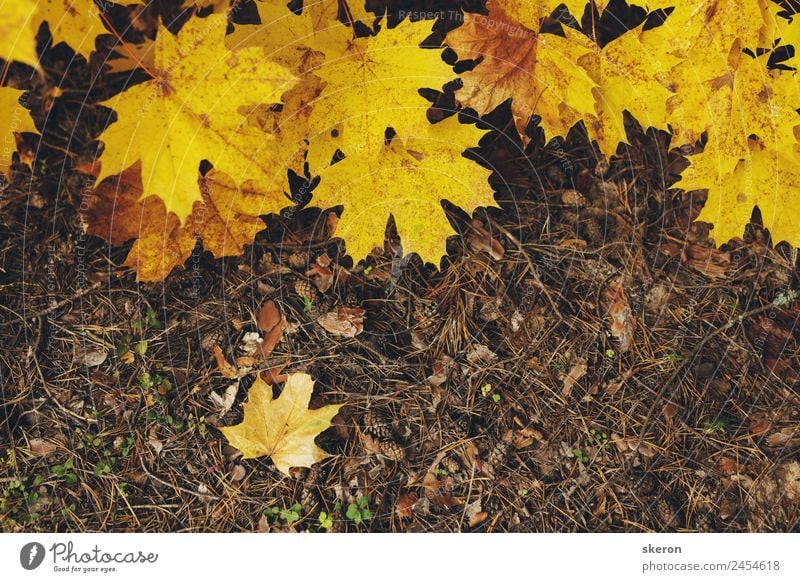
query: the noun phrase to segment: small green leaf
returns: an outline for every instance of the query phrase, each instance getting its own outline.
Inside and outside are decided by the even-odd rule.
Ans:
[[[148,344],[147,340],[141,340],[134,345],[134,350],[138,355],[143,356],[146,354],[148,348]]]

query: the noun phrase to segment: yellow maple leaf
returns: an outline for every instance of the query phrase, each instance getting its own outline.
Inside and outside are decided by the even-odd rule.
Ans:
[[[24,132],[37,132],[29,111],[20,105],[19,100],[24,91],[8,87],[0,87],[0,140],[4,145],[0,155],[0,173],[7,175],[12,162],[12,156],[15,149],[9,146],[16,143],[16,134]]]
[[[438,51],[420,48],[422,41],[430,35],[430,23],[403,21],[395,28],[381,30],[376,36],[352,39],[347,53],[326,61],[314,73],[325,82],[325,90],[313,106],[309,121],[310,145],[308,158],[313,170],[318,171],[327,166],[337,149],[349,155],[359,150],[380,150],[383,146],[387,128],[393,128],[399,136],[425,135],[430,125],[425,114],[431,104],[418,94],[422,88],[440,89],[456,77],[450,66],[443,61]],[[477,144],[464,144],[461,150]]]
[[[627,141],[623,115],[626,110],[645,127],[667,130],[667,101],[672,93],[668,87],[669,79],[665,73],[679,63],[679,59],[663,51],[659,52],[648,50],[653,44],[646,44],[650,31],[643,31],[643,25],[621,35],[601,48],[595,42],[571,29],[565,29],[567,40],[576,44],[582,44],[588,53],[578,59],[577,64],[588,73],[597,86],[592,91],[592,109],[587,106],[581,109],[590,138],[597,140],[602,153],[608,158],[615,153],[619,144]]]
[[[100,135],[106,147],[100,159],[102,169],[98,181],[121,172],[141,160],[144,191],[142,196],[157,195],[164,201],[168,212],[174,212],[182,223],[191,214],[193,203],[202,199],[197,183],[200,162],[206,160],[239,184],[250,181],[253,188],[264,191],[282,191],[286,173],[285,160],[271,148],[275,138],[252,127],[247,118],[249,111],[261,104],[280,103],[281,96],[295,84],[296,79],[287,69],[271,61],[256,47],[230,52],[223,44],[228,21],[224,15],[212,15],[205,19],[191,18],[175,38],[164,27],[159,30],[155,46],[154,79],[131,88],[102,104],[117,111],[118,119]],[[282,144],[281,151],[290,145]]]
[[[54,43],[64,42],[78,54],[88,57],[95,47],[95,38],[99,35],[107,32],[102,22],[100,10],[94,0],[38,0],[39,14],[40,21],[47,21]],[[132,1],[119,1],[120,4],[132,4]]]
[[[38,10],[37,3],[14,0],[10,2],[4,2],[0,11],[0,58],[6,61],[17,61],[38,68],[38,57],[36,51],[36,34],[39,27]]]
[[[561,36],[538,33],[539,20],[551,12],[548,3],[519,3],[504,9],[496,0],[488,4],[489,16],[467,13],[461,26],[448,33],[447,44],[463,59],[483,59],[474,69],[460,75],[463,85],[457,92],[459,101],[484,115],[512,97],[512,110],[522,130],[533,113],[541,117],[541,125],[548,137],[563,136],[582,118],[578,110],[586,109],[586,100],[591,98],[596,85],[586,71],[576,65],[579,58],[590,53],[582,44],[571,42]]]
[[[540,21],[562,2],[514,3],[501,7],[497,1],[488,4],[489,16],[467,14],[463,25],[448,33],[447,42],[462,58],[483,59],[472,71],[462,74],[463,88],[457,93],[462,102],[484,115],[511,97],[513,111],[521,129],[533,113],[541,118],[541,125],[547,137],[564,136],[575,123],[584,119],[590,138],[598,141],[601,151],[608,156],[614,154],[619,143],[626,141],[623,112],[628,111],[645,125],[666,129],[666,101],[670,94],[663,74],[679,61],[663,49],[657,58],[644,45],[648,34],[641,27],[627,32],[603,47],[578,31],[565,27],[563,36],[539,32]],[[565,3],[572,12],[580,3]],[[654,8],[664,7],[665,2],[652,2]]]
[[[412,136],[404,141],[396,137],[390,144],[360,149],[325,170],[315,191],[313,204],[324,208],[345,204],[335,232],[346,241],[348,253],[358,262],[376,247],[382,247],[388,218],[393,216],[403,247],[403,254],[418,253],[424,262],[438,263],[445,250],[446,236],[455,234],[440,204],[445,199],[469,213],[479,206],[494,206],[493,192],[488,183],[490,171],[462,156],[463,143],[477,143],[483,132],[474,126],[461,124],[455,116],[427,128],[425,133]]]
[[[273,399],[272,387],[265,383],[259,375],[249,391],[247,401],[244,405],[244,419],[239,425],[219,428],[232,446],[241,451],[245,459],[269,456],[277,469],[289,477],[290,467],[308,467],[331,456],[314,443],[315,437],[331,426],[331,420],[338,412],[342,405],[330,405],[314,410],[307,409],[313,390],[314,382],[309,374],[295,373],[289,375],[281,394],[277,399]]]
[[[271,59],[281,64],[297,74],[308,74],[322,64],[326,55],[331,58],[345,54],[354,32],[337,20],[337,0],[308,1],[299,15],[289,11],[284,0],[263,0],[256,3],[261,24],[253,25],[236,25],[234,32],[226,37],[226,45],[234,50],[249,47],[262,47]]]
[[[98,186],[81,210],[87,233],[103,238],[115,245],[121,245],[131,240],[136,240],[123,265],[135,269],[138,281],[161,281],[175,268],[183,264],[194,252],[198,240],[202,241],[204,249],[216,257],[240,255],[256,234],[266,227],[259,217],[287,204],[287,200],[278,193],[265,193],[239,188],[222,173],[213,171],[200,180],[201,200],[194,202],[192,210],[184,222],[180,222],[175,214],[168,212],[163,201],[157,196],[142,197],[141,169],[138,163],[116,177],[106,180]]]
[[[714,227],[712,233],[717,243],[723,243],[743,235],[745,226],[749,224],[755,206],[759,209],[764,227],[769,229],[773,242],[785,241],[795,247],[800,246],[800,215],[792,210],[800,200],[800,156],[794,148],[778,152],[765,148],[757,142],[752,143],[750,157],[738,162],[732,170],[724,172],[720,171],[705,179],[693,181],[686,179],[678,185],[688,189],[709,188],[708,198],[697,220],[712,223]],[[699,162],[692,158],[694,166],[705,162]]]
[[[709,189],[708,199],[698,220],[713,223],[715,239],[721,243],[741,234],[748,223],[754,206],[759,206],[766,227],[771,229],[774,240],[785,240],[794,245],[800,244],[800,231],[790,228],[796,224],[788,212],[781,212],[781,204],[789,209],[800,185],[791,166],[798,161],[796,129],[800,124],[796,110],[800,102],[800,87],[792,72],[767,70],[768,55],[755,58],[740,53],[734,61],[735,68],[709,86],[684,87],[685,98],[704,99],[705,115],[713,121],[708,125],[708,140],[703,152],[689,158],[690,166],[683,173],[678,186],[687,190]]]

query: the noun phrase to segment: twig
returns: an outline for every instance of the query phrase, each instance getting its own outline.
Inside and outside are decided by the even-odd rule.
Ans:
[[[56,311],[65,305],[90,293],[100,287],[103,282],[102,280],[94,283],[90,286],[80,290],[68,297],[58,302],[46,309],[29,316],[24,317],[4,305],[0,304],[0,306],[12,313],[25,322],[31,320],[40,318]],[[1,323],[0,324],[0,328],[11,325],[12,321],[6,321]]]

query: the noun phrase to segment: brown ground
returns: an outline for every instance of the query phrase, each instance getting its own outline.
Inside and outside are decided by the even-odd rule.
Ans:
[[[501,108],[490,121],[510,131],[493,133],[482,149],[495,165],[499,208],[467,215],[447,209],[461,236],[451,238],[441,271],[396,257],[397,240],[391,232],[384,251],[354,268],[341,241],[326,236],[326,214],[309,207],[266,218],[269,226],[242,258],[215,260],[198,249],[186,268],[159,284],[137,284],[134,275],[118,267],[127,251],[82,234],[78,211],[87,177],[74,168],[94,157],[98,102],[114,91],[114,79],[92,80],[91,67],[56,48],[45,53],[46,75],[29,95],[35,118],[45,130],[41,145],[29,135],[28,146],[39,154],[33,173],[20,165],[2,191],[0,226],[0,523],[3,531],[325,531],[797,531],[800,527],[800,423],[798,303],[789,301],[797,284],[797,254],[784,245],[773,246],[756,215],[743,240],[715,249],[708,239],[708,225],[692,224],[704,200],[669,188],[685,161],[662,134],[645,134],[631,123],[631,145],[609,164],[598,162],[578,129],[566,141],[544,144],[538,132],[525,150],[513,139],[508,111]],[[318,381],[313,404],[346,403],[334,426],[317,440],[334,457],[286,479],[266,460],[241,460],[215,427],[238,423],[252,374],[237,382],[220,375],[212,350],[217,344],[231,363],[246,354],[245,335],[256,331],[255,314],[271,298],[290,324],[272,355],[253,364],[260,371],[284,363],[288,371],[307,371]],[[352,339],[334,338],[316,319],[340,307],[364,309],[364,332]],[[325,253],[333,262],[333,284],[306,272]],[[371,516],[358,525],[346,510],[365,496]],[[47,93],[68,68],[64,96],[53,104]],[[320,523],[320,512],[333,516],[332,525]],[[313,295],[308,306],[298,292]]]

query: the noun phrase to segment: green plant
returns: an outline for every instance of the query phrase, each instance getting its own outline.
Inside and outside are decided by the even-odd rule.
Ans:
[[[269,523],[274,524],[278,524],[281,520],[285,522],[286,525],[290,525],[300,519],[303,509],[301,503],[295,503],[289,508],[279,508],[275,506],[268,507],[262,510],[262,514],[266,517]]]
[[[671,350],[667,355],[667,359],[673,364],[677,364],[683,361],[684,357],[680,351],[675,350]]]
[[[589,459],[587,455],[579,448],[572,450],[575,457],[581,464],[585,465],[589,463]]]
[[[299,503],[294,503],[291,508],[285,509],[287,508],[282,509],[279,515],[281,519],[285,521],[288,526],[300,519],[302,512],[302,505]]]
[[[154,329],[161,329],[162,325],[158,319],[157,312],[151,308],[148,307],[144,318],[136,320],[132,325],[133,328],[140,330],[147,328]]]
[[[728,424],[724,419],[720,419],[710,422],[706,422],[703,430],[708,434],[725,434],[728,430]]]
[[[73,469],[73,461],[71,457],[62,464],[52,466],[52,474],[56,477],[64,480],[65,483],[69,486],[77,484],[78,478]]]
[[[499,403],[501,399],[501,395],[498,393],[493,391],[493,388],[491,384],[488,383],[483,385],[480,389],[481,394],[483,398],[490,398],[495,404]]]
[[[324,511],[321,511],[318,517],[318,521],[319,527],[327,531],[329,531],[333,526],[333,515],[329,514]]]
[[[367,496],[362,496],[358,498],[356,503],[350,503],[346,512],[346,517],[351,520],[357,525],[359,525],[365,520],[372,518],[373,514],[369,509],[369,500]]]
[[[597,447],[601,449],[605,449],[608,444],[608,435],[604,432],[600,432],[592,428],[589,432],[589,438],[586,442],[587,446],[593,446]]]
[[[93,470],[93,475],[100,477],[107,474],[111,472],[112,468],[113,456],[110,461],[102,460],[98,462],[95,466]]]
[[[309,315],[312,312],[313,306],[311,299],[308,297],[303,297],[304,302],[304,306],[303,310],[305,315]]]

